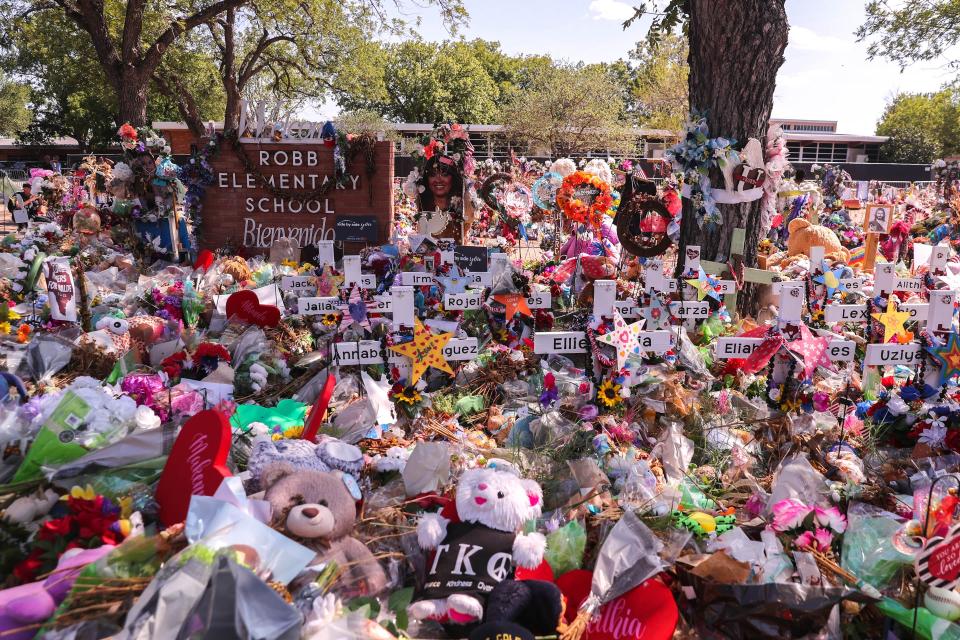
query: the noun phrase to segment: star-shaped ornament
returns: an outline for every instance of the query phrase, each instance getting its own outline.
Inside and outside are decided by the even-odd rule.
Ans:
[[[505,310],[506,320],[510,322],[517,313],[521,313],[531,318],[533,315],[528,305],[526,297],[520,293],[506,293],[492,296],[494,300],[505,306]]]
[[[416,318],[413,340],[401,344],[389,346],[390,350],[410,358],[412,364],[411,385],[416,384],[428,367],[433,367],[453,375],[453,371],[443,356],[443,349],[453,337],[453,333],[434,334]]]
[[[815,277],[814,281],[826,287],[828,296],[832,297],[836,291],[847,292],[846,285],[841,282],[844,271],[843,267],[838,267],[832,270],[830,270],[826,262],[823,262],[821,266],[821,274]]]
[[[804,365],[804,378],[811,378],[819,365],[832,369],[832,364],[828,354],[829,339],[824,337],[815,337],[805,324],[800,324],[800,339],[794,341],[787,344],[789,349],[801,355]]]
[[[940,367],[940,376],[939,387],[945,385],[951,378],[960,373],[960,340],[956,333],[951,333],[949,336],[945,345],[939,346],[927,347],[927,351]]]
[[[617,352],[617,370],[623,369],[628,358],[633,355],[638,356],[642,354],[639,342],[639,337],[643,324],[642,320],[630,324],[626,323],[619,312],[614,309],[614,326],[612,330],[597,339],[601,342],[613,346]]]
[[[471,280],[470,278],[464,275],[460,275],[458,269],[451,269],[449,275],[437,277],[437,279],[443,287],[444,293],[451,294],[459,294],[464,293]]]
[[[888,300],[886,312],[880,313],[875,313],[871,316],[884,326],[884,343],[889,342],[893,337],[906,332],[904,325],[910,318],[910,313],[905,311],[897,311],[892,295]]]
[[[670,324],[670,315],[668,309],[658,297],[653,297],[649,306],[642,309],[642,315],[648,327],[652,330],[658,330],[668,328]]]
[[[954,290],[960,290],[960,274],[956,274],[949,271],[946,275],[942,275],[938,276],[939,280],[943,282],[948,285],[947,289]]]
[[[701,301],[708,296],[712,297],[719,302],[721,299],[719,291],[720,287],[720,281],[705,273],[704,269],[700,269],[696,279],[688,279],[684,281],[697,290],[697,300]]]

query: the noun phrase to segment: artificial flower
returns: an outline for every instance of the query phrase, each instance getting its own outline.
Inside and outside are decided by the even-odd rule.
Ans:
[[[934,448],[939,448],[943,447],[947,434],[947,427],[941,422],[933,422],[919,434],[918,443],[927,445]]]
[[[803,521],[814,509],[795,499],[788,498],[775,503],[772,508],[773,520],[771,527],[775,532],[783,532],[791,530],[801,525]]]
[[[394,393],[394,401],[401,402],[411,406],[422,401],[422,397],[421,395],[415,386],[407,386]]]
[[[846,530],[847,524],[846,518],[837,507],[833,506],[825,508],[818,506],[813,507],[814,515],[814,520],[820,525],[829,528],[838,533],[842,533]]]
[[[609,408],[619,405],[623,401],[620,395],[621,385],[615,383],[611,380],[605,380],[600,386],[597,395],[597,399]]]
[[[833,537],[830,531],[818,527],[815,532],[805,531],[795,539],[795,545],[801,548],[812,549],[821,552],[829,551]]]

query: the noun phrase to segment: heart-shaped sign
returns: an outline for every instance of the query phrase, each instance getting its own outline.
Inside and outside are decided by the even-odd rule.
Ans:
[[[233,475],[225,465],[231,442],[231,432],[229,421],[220,411],[206,410],[195,415],[186,422],[177,437],[163,470],[156,491],[160,521],[167,527],[185,520],[192,495],[213,495],[224,479]]]
[[[915,557],[915,569],[920,580],[926,584],[946,589],[953,589],[960,581],[960,524],[956,524],[949,531],[945,537],[933,537],[927,541],[922,552]]]
[[[588,640],[667,640],[673,636],[679,617],[679,612],[671,590],[655,578],[651,578],[619,597],[603,605],[588,624],[584,638]],[[557,579],[557,584],[568,602],[565,612],[565,618],[569,624],[576,617],[578,608],[589,593],[592,580],[592,571],[576,570],[564,574]]]
[[[255,292],[248,290],[243,290],[230,295],[226,303],[226,314],[228,318],[263,327],[274,327],[279,324],[281,315],[279,309],[275,306],[261,304]]]

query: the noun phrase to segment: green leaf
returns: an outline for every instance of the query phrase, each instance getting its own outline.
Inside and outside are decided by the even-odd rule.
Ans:
[[[406,630],[409,621],[408,619],[407,608],[412,601],[414,590],[411,586],[390,593],[387,605],[389,610],[395,614],[397,627],[402,630]]]

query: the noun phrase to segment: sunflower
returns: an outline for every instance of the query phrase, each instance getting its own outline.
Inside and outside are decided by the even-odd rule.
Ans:
[[[394,393],[394,401],[405,403],[410,406],[419,403],[422,399],[422,397],[418,390],[413,386],[408,386]]]
[[[621,385],[615,383],[611,380],[605,380],[600,386],[597,396],[598,400],[603,403],[606,407],[611,408],[623,402],[620,395]]]
[[[324,326],[335,326],[338,321],[338,314],[331,312],[332,313],[327,313],[322,316],[321,321]]]

